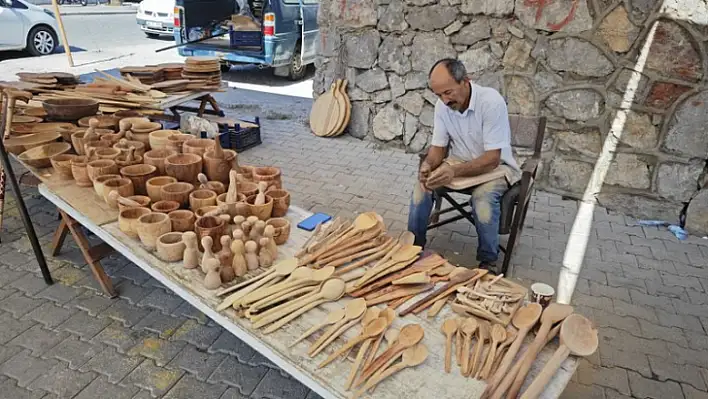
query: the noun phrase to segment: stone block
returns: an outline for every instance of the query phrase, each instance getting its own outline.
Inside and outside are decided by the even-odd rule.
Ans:
[[[38,377],[48,374],[51,369],[59,363],[55,360],[50,360],[42,359],[30,356],[30,350],[24,350],[0,365],[0,373],[12,378],[17,381],[17,385],[21,387],[26,387]]]
[[[270,370],[263,378],[256,388],[253,394],[256,397],[304,399],[305,399],[310,391],[308,388],[298,381],[290,377],[284,376],[282,372],[275,370]]]
[[[361,28],[371,26],[376,26],[378,14],[376,2],[368,0],[349,0],[346,7],[341,7],[340,4],[334,1],[328,2],[324,2],[320,8],[318,14],[318,22],[320,26],[325,26],[331,24],[335,20],[337,26],[347,28]]]
[[[196,380],[190,376],[183,376],[164,397],[166,399],[188,399],[192,398],[215,399],[223,398],[223,395],[229,387],[221,384],[209,384]]]
[[[532,83],[526,78],[519,76],[508,76],[505,80],[505,97],[507,101],[508,113],[515,114],[526,115],[528,116],[537,114],[535,96]]]
[[[483,46],[470,49],[458,55],[458,59],[463,62],[469,74],[477,74],[489,70],[493,70],[498,66],[499,62],[498,58],[493,53],[488,45],[483,45]]]
[[[629,214],[638,218],[646,218],[670,221],[677,221],[683,205],[680,203],[662,201],[643,196],[606,192],[601,192],[597,198],[599,203],[604,207],[611,210]]]
[[[267,373],[269,369],[264,366],[253,366],[241,363],[232,357],[227,357],[218,367],[210,377],[208,382],[212,383],[223,383],[238,388],[240,393],[244,395],[251,395],[254,391],[260,382]]]
[[[708,234],[708,189],[703,189],[693,198],[689,204],[686,215],[686,228],[690,233],[698,235],[704,235]]]
[[[352,103],[351,118],[347,129],[351,136],[362,139],[368,135],[371,124],[371,116],[372,112],[371,110],[372,104],[368,102],[357,101]]]
[[[638,36],[640,30],[629,19],[628,11],[622,6],[617,7],[605,17],[598,28],[597,33],[612,51],[623,53],[628,51]]]
[[[403,2],[400,0],[391,0],[387,5],[379,7],[378,25],[377,26],[378,30],[387,32],[404,31],[408,28],[408,24],[405,19],[405,8]]]
[[[169,368],[179,368],[193,375],[198,381],[205,381],[223,360],[226,355],[217,353],[215,354],[211,354],[196,348],[188,344],[167,366]]]
[[[654,160],[653,157],[633,154],[616,153],[609,167],[609,170],[605,180],[605,184],[638,189],[648,189],[651,185],[651,178]]]
[[[614,65],[603,53],[603,52],[590,42],[576,38],[566,38],[550,40],[546,57],[549,65],[553,70],[561,72],[571,72],[584,77],[604,77],[611,73],[614,69]]]
[[[221,326],[208,326],[202,325],[192,320],[187,320],[182,326],[177,329],[171,339],[174,340],[178,340],[187,342],[201,349],[205,350],[213,344],[224,330]]]
[[[463,13],[468,14],[479,14],[495,16],[499,17],[509,15],[514,11],[514,0],[503,0],[499,1],[495,0],[462,0],[461,6],[460,8]]]
[[[491,29],[490,20],[486,18],[475,18],[468,24],[461,28],[459,32],[452,36],[451,40],[453,44],[460,45],[465,45],[467,46],[472,45],[482,40],[489,39],[491,36]]]
[[[593,170],[593,165],[587,162],[570,159],[558,156],[554,158],[550,163],[548,181],[552,187],[579,194],[583,193],[589,180]]]
[[[122,399],[131,399],[140,390],[138,387],[132,386],[127,387],[111,383],[104,377],[98,377],[82,390],[74,399],[94,399],[99,398]]]
[[[651,87],[646,99],[645,104],[651,107],[662,109],[667,109],[671,107],[678,98],[691,89],[691,87],[689,86],[665,82],[654,82]]]
[[[394,139],[403,135],[403,123],[405,116],[404,112],[397,104],[389,104],[379,111],[373,119],[373,127],[372,127],[374,136],[380,140],[389,141]]]
[[[551,94],[547,99],[545,103],[548,108],[556,115],[574,121],[587,121],[598,118],[602,114],[604,107],[602,96],[598,92],[588,89],[572,89]]]
[[[708,89],[697,93],[687,98],[682,104],[678,106],[669,122],[669,128],[663,145],[665,149],[671,152],[682,154],[693,157],[705,158],[705,155],[708,151],[708,132],[703,128],[708,122],[708,115],[704,111],[704,104],[708,103]]]
[[[690,163],[681,163],[667,162],[659,165],[657,177],[657,191],[661,196],[674,201],[689,202],[696,192],[699,185],[699,179],[705,168],[705,161],[694,161]]]
[[[368,70],[357,76],[357,85],[363,90],[369,93],[384,89],[388,87],[388,82],[385,71],[379,68],[374,68]]]
[[[47,373],[41,376],[32,382],[28,388],[31,390],[42,390],[53,393],[59,397],[65,397],[72,398],[87,386],[92,381],[96,378],[96,374],[91,372],[85,373],[69,369],[63,364],[58,364]]]
[[[628,371],[629,381],[633,396],[647,398],[680,398],[683,396],[680,385],[673,381],[660,382],[643,377],[639,374],[632,371]]]
[[[184,372],[180,370],[169,370],[155,366],[151,359],[146,359],[123,380],[121,384],[129,385],[131,384],[143,389],[149,390],[153,397],[158,397],[164,395],[182,376]]]
[[[658,131],[657,127],[653,125],[650,115],[629,110],[622,134],[620,138],[620,142],[639,149],[651,149],[656,147],[658,138]]]
[[[383,70],[392,71],[400,75],[404,75],[411,71],[411,61],[405,50],[407,49],[400,38],[393,35],[388,35],[383,40],[378,50],[378,64]],[[385,75],[382,81],[387,84],[381,85],[368,84],[369,86],[376,86],[378,91],[388,86]],[[379,76],[371,77],[365,76],[368,71],[361,75],[359,79],[363,80],[375,78],[378,81],[382,80]],[[366,82],[359,82],[359,86],[367,92],[371,92],[375,90],[368,90],[361,84],[367,84]]]
[[[440,30],[435,32],[420,32],[415,35],[411,47],[411,57],[413,70],[427,74],[434,63],[440,59],[448,57],[456,58],[457,53],[450,42],[447,36]]]
[[[374,29],[367,29],[350,35],[344,39],[344,43],[349,67],[353,67],[363,69],[369,69],[374,66],[378,55],[378,50],[381,39],[378,32]]]
[[[659,72],[667,76],[685,80],[694,81],[699,80],[703,75],[701,56],[697,49],[698,47],[689,33],[673,21],[666,19],[659,22],[651,48],[652,56],[647,59],[646,68]]]
[[[457,11],[456,7],[438,5],[437,7],[415,7],[409,8],[406,14],[406,21],[411,29],[422,31],[431,31],[443,29],[455,20],[457,16]]]
[[[515,16],[519,19],[521,23],[527,27],[548,31],[562,31],[568,33],[579,33],[591,29],[593,24],[593,20],[589,13],[587,0],[580,0],[576,3],[558,3],[553,5],[549,4],[539,12],[539,5],[535,3],[529,2],[522,0],[517,0],[513,9]]]

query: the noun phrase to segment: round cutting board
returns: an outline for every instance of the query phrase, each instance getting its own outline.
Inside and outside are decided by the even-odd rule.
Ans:
[[[329,135],[329,137],[336,137],[342,134],[350,121],[351,115],[351,103],[347,93],[346,92],[347,81],[345,78],[340,85],[340,93],[339,100],[340,112],[344,115],[341,119],[341,123],[336,130]]]
[[[341,116],[339,111],[340,109],[335,94],[338,89],[340,82],[338,79],[330,88],[317,99],[313,105],[310,115],[310,125],[314,134],[320,137],[325,137],[339,125]]]

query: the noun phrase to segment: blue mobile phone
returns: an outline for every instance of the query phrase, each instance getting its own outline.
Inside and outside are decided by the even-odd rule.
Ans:
[[[332,217],[323,213],[316,213],[300,222],[296,227],[303,229],[307,231],[313,231],[317,225],[325,223],[331,219]]]

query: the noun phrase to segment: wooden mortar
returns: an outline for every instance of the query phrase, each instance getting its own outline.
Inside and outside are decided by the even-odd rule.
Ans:
[[[246,202],[246,197],[242,194],[238,192],[238,200],[236,203],[228,204],[227,205],[225,201],[227,193],[224,193],[217,196],[217,206],[225,205],[227,207],[227,211],[231,218],[240,215],[246,217],[251,216],[251,211],[250,207]]]
[[[105,181],[103,184],[104,187],[103,194],[104,199],[109,206],[114,209],[119,209],[116,201],[110,198],[109,193],[116,190],[121,197],[128,197],[134,195],[134,189],[133,184],[131,180],[127,178],[115,178]]]
[[[198,176],[202,169],[202,156],[195,154],[178,154],[169,156],[165,160],[165,168],[166,174],[175,178],[180,181],[194,184],[198,184]]]
[[[149,179],[146,183],[146,188],[147,194],[150,198],[152,202],[156,202],[162,200],[161,190],[162,186],[173,183],[177,182],[176,178],[169,176],[159,176]]]
[[[162,148],[163,149],[157,149],[153,148],[153,149],[145,153],[143,157],[145,164],[156,166],[158,175],[162,176],[166,174],[165,167],[165,159],[169,156],[178,154],[175,151]]]
[[[132,208],[126,208],[120,211],[118,218],[119,229],[124,233],[129,236],[133,238],[138,238],[138,219],[142,216],[151,213],[150,209],[144,208],[138,208],[134,207]]]
[[[118,143],[114,144],[113,147],[118,149],[125,153],[131,148],[129,147],[134,147],[135,151],[134,155],[142,157],[146,151],[145,144],[139,141],[121,139]]]
[[[195,216],[197,219],[202,217],[207,213],[217,209],[219,207],[215,205],[216,206],[207,206],[200,208],[195,211],[194,212]]]
[[[86,170],[89,178],[92,182],[99,176],[109,174],[118,174],[118,167],[115,162],[116,161],[105,159],[100,159],[88,162],[86,166]]]
[[[273,198],[273,208],[271,217],[284,217],[287,213],[288,209],[290,205],[290,196],[289,192],[283,189],[274,189],[266,192],[267,195]]]
[[[237,158],[237,152],[227,149],[223,151],[224,158],[214,158],[214,150],[207,151],[203,156],[204,168],[205,173],[209,180],[222,182],[224,184],[229,184],[229,174]]]
[[[150,179],[157,176],[157,169],[154,165],[141,164],[137,164],[124,167],[120,169],[120,174],[124,177],[129,178],[133,183],[136,195],[147,195],[146,183]]]
[[[73,132],[71,135],[71,142],[75,152],[79,155],[85,155],[84,143],[83,138],[85,131],[81,131],[83,132]]]
[[[285,218],[281,217],[270,218],[267,222],[266,220],[266,225],[274,226],[275,231],[274,236],[274,240],[277,245],[282,245],[288,240],[290,233],[291,229],[291,225],[289,220]]]
[[[175,210],[168,213],[170,219],[172,224],[172,231],[179,232],[194,231],[194,224],[196,220],[195,213],[189,210]]]
[[[73,175],[71,169],[71,160],[75,158],[77,155],[69,154],[61,154],[53,156],[49,159],[53,167],[55,172],[55,176],[62,180],[73,180]]]
[[[107,143],[106,147],[97,148],[94,154],[98,159],[103,159],[114,160],[121,154],[121,150],[114,148],[110,147],[111,143]]]
[[[181,134],[181,132],[177,130],[156,130],[149,133],[149,140],[150,146],[152,150],[159,150],[166,149],[169,137],[176,134]]]
[[[165,262],[174,262],[182,260],[184,251],[186,247],[183,241],[181,232],[169,232],[158,237],[156,244],[157,252],[157,256]]]
[[[191,192],[189,196],[189,206],[192,211],[196,211],[196,210],[205,206],[216,205],[216,201],[217,195],[214,191],[205,189],[200,189]]]
[[[137,229],[140,240],[145,246],[152,250],[156,249],[156,244],[158,237],[171,231],[171,222],[167,214],[151,212],[142,216],[138,220],[138,227]]]
[[[185,141],[182,146],[182,154],[195,154],[201,157],[207,152],[205,151],[212,149],[214,146],[214,140],[210,139],[192,138],[192,139]]]
[[[194,190],[194,185],[189,183],[181,182],[167,184],[161,187],[161,196],[163,200],[175,201],[179,203],[181,207],[187,207],[189,203],[189,197],[190,193]]]
[[[93,183],[88,177],[88,173],[86,168],[87,164],[87,156],[78,156],[70,161],[72,174],[77,186],[82,187],[91,187]]]
[[[275,167],[255,167],[253,170],[253,180],[256,184],[261,181],[264,181],[268,183],[268,187],[274,186],[278,189],[282,189],[281,170]]]
[[[196,220],[195,225],[195,232],[197,233],[199,246],[200,251],[204,251],[201,241],[203,237],[210,236],[214,242],[211,250],[215,253],[221,250],[221,245],[220,240],[221,236],[225,234],[226,228],[225,222],[220,218],[212,216],[205,216]]]
[[[194,139],[194,136],[189,134],[176,134],[168,137],[167,142],[165,148],[176,151],[178,153],[182,153],[183,143],[189,140]]]
[[[120,174],[106,174],[98,176],[94,179],[93,184],[94,190],[99,197],[103,200],[104,183],[109,180],[116,178],[121,178]]]
[[[259,220],[267,221],[271,217],[274,203],[273,198],[266,194],[266,203],[263,205],[254,205],[255,200],[257,195],[253,195],[247,198],[246,202],[249,206],[250,214],[254,216],[258,217]]]
[[[247,198],[258,193],[258,186],[256,183],[250,182],[241,182],[237,184],[237,189],[238,193],[242,194]]]
[[[153,212],[169,214],[171,212],[179,209],[181,204],[175,201],[167,200],[162,200],[157,202],[156,202],[151,205],[151,209]]]
[[[132,196],[126,197],[126,198],[136,202],[143,208],[149,209],[150,203],[151,205],[151,200],[149,197],[141,195],[134,195]],[[118,203],[118,207],[120,211],[127,208],[131,208],[131,206],[127,206],[120,203]]]

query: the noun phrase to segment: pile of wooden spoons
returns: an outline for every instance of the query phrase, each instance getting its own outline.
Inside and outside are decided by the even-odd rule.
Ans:
[[[521,305],[526,295],[526,288],[507,279],[503,279],[503,275],[495,276],[487,274],[473,283],[456,288],[457,293],[451,306],[455,312],[464,316],[472,315],[506,326],[510,323],[515,313]]]

